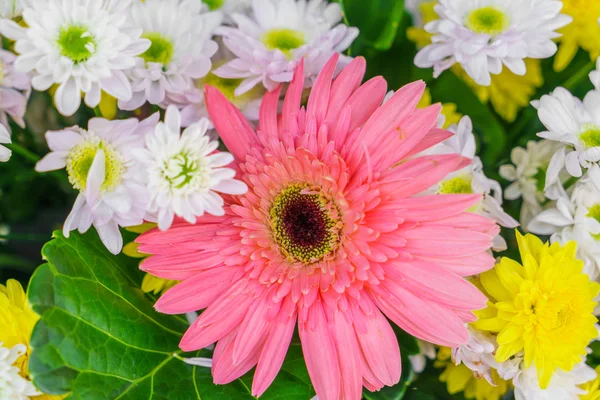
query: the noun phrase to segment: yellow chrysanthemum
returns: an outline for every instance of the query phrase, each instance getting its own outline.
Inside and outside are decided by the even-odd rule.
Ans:
[[[15,280],[8,280],[5,286],[0,284],[0,342],[2,342],[4,347],[10,348],[16,345],[21,344],[27,348],[27,352],[20,357],[14,364],[21,372],[20,374],[25,378],[29,379],[28,363],[31,352],[30,341],[33,329],[39,317],[31,308],[27,301],[26,295],[20,283]],[[42,395],[31,398],[37,400],[59,400],[65,396],[58,396],[42,394]]]
[[[480,86],[475,83],[462,68],[458,63],[451,70],[470,86],[481,102],[485,103],[489,102],[497,113],[508,122],[513,122],[516,118],[519,111],[528,105],[537,88],[541,87],[543,83],[543,77],[540,60],[534,59],[525,59],[527,71],[523,77],[515,74],[505,67],[500,74],[491,76],[492,80],[490,86]],[[414,26],[407,29],[407,37],[416,44],[419,49],[431,43],[431,35],[421,26]],[[423,24],[436,20],[438,16],[433,7],[439,2],[436,0],[422,2],[418,7]],[[600,44],[600,37],[598,43]]]
[[[145,293],[152,293],[156,295],[162,294],[177,284],[179,281],[170,280],[157,277],[150,274],[145,274],[141,287]],[[134,242],[130,242],[125,245],[123,249],[123,253],[132,258],[145,258],[149,255],[139,252],[138,244]],[[140,225],[127,228],[125,229],[131,232],[140,234],[148,231],[156,227],[156,224],[152,223],[145,223]]]
[[[503,395],[509,391],[510,383],[501,379],[495,370],[492,370],[492,378],[496,386],[492,385],[483,378],[478,379],[474,376],[472,371],[464,364],[456,365],[451,361],[451,349],[443,347],[438,350],[437,359],[434,363],[435,368],[445,368],[440,376],[440,380],[446,384],[449,394],[453,395],[463,391],[465,398],[479,400],[500,400]]]
[[[570,16],[574,19],[571,23],[558,31],[562,36],[556,40],[560,43],[559,48],[554,61],[554,67],[555,71],[561,71],[567,67],[574,57],[580,47],[589,53],[592,60],[595,60],[600,54],[600,28],[598,22],[600,15],[600,2],[595,0],[563,0],[563,6],[562,13]]]
[[[587,391],[587,394],[579,396],[580,400],[600,400],[600,366],[595,369],[597,374],[597,378],[581,386],[583,390]]]
[[[445,118],[445,120],[443,128],[446,129],[450,126],[454,124],[458,124],[463,114],[458,113],[456,104],[452,103],[443,103],[442,106],[442,113]],[[432,104],[432,100],[431,93],[427,87],[417,107],[422,108],[428,107]]]
[[[543,83],[543,77],[541,65],[541,61],[534,59],[525,59],[527,71],[524,76],[520,76],[513,73],[508,68],[504,68],[500,74],[490,76],[492,77],[490,86],[481,86],[475,83],[457,63],[451,70],[470,86],[481,102],[485,103],[489,102],[497,113],[504,119],[509,122],[513,122],[516,118],[519,111],[528,105],[537,88],[541,87]]]
[[[15,280],[8,280],[6,286],[0,284],[0,342],[4,342],[3,346],[9,348],[21,343],[27,347],[27,353],[16,361],[22,371],[27,371],[27,364],[31,349],[29,344],[32,331],[35,324],[39,318],[37,314],[32,310],[27,301],[26,295],[20,283]]]
[[[569,372],[586,354],[586,346],[599,335],[595,325],[598,319],[592,314],[597,304],[594,298],[600,291],[600,285],[591,281],[582,270],[584,263],[576,258],[576,242],[569,242],[562,248],[557,242],[551,245],[545,244],[537,237],[529,234],[524,237],[517,232],[517,239],[523,264],[504,257],[494,269],[480,275],[481,283],[491,298],[487,308],[478,313],[479,320],[473,324],[477,329],[498,333],[497,340],[499,346],[495,355],[497,362],[503,362],[523,350],[525,369],[535,362],[541,388],[546,389],[556,368]]]

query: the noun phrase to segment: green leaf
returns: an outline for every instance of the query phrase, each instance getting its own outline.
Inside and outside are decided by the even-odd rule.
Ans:
[[[137,260],[122,255],[113,256],[103,246],[94,231],[82,236],[74,231],[68,240],[57,231],[52,241],[45,245],[41,254],[48,263],[39,268],[32,278],[28,293],[31,304],[41,318],[32,335],[33,354],[30,360],[30,372],[36,385],[44,392],[52,394],[71,393],[70,399],[93,400],[137,399],[253,399],[250,392],[251,375],[224,386],[213,385],[209,368],[189,366],[180,357],[210,357],[210,352],[205,350],[192,354],[182,354],[177,345],[188,326],[184,317],[159,314],[153,308],[153,300],[141,291],[140,284],[143,274],[137,267]],[[265,399],[307,400],[313,393],[299,349],[292,348],[280,375],[264,396]]]
[[[396,38],[402,17],[404,13],[404,0],[372,0],[368,1],[360,0],[341,0],[340,2],[345,19],[348,25],[358,27],[360,31],[359,39],[378,50],[386,50],[390,48]]]

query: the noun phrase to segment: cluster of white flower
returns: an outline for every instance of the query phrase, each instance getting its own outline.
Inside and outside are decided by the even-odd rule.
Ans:
[[[425,25],[426,31],[433,35],[431,44],[423,48],[416,56],[415,63],[418,67],[425,68],[434,67],[434,77],[439,76],[442,72],[458,63],[477,84],[487,86],[491,83],[491,74],[499,74],[504,67],[518,75],[525,75],[526,69],[525,58],[545,59],[557,53],[557,45],[552,40],[560,36],[556,30],[570,23],[572,18],[560,13],[563,6],[562,0],[532,0],[528,1],[516,0],[441,0],[434,8],[439,18]]]
[[[14,52],[0,49],[0,144],[11,142],[9,116],[21,127],[31,87],[38,91],[53,90],[57,110],[66,117],[76,114],[83,100],[89,108],[97,108],[105,95],[118,99],[118,108],[127,111],[139,109],[145,119],[111,120],[96,118],[89,121],[87,129],[77,126],[47,133],[46,138],[51,152],[38,162],[36,169],[41,172],[66,168],[70,182],[79,194],[63,228],[66,237],[73,230],[86,231],[93,225],[107,248],[115,254],[121,251],[123,243],[119,228],[137,225],[145,221],[157,222],[160,229],[168,229],[176,217],[193,224],[202,214],[224,215],[222,194],[241,194],[247,190],[245,184],[234,179],[236,171],[226,166],[234,160],[231,154],[217,151],[218,143],[213,137],[204,99],[205,86],[216,87],[251,120],[257,120],[261,99],[266,91],[292,79],[294,69],[304,58],[306,75],[305,84],[311,86],[317,74],[332,55],[347,49],[358,34],[358,30],[339,23],[342,18],[340,6],[321,0],[101,0],[21,0],[4,3],[0,9],[0,34],[15,41]],[[147,104],[167,110],[163,123],[158,112],[150,116]],[[8,160],[12,151],[0,145],[0,162]],[[341,56],[340,69],[350,60]]]
[[[544,140],[528,143],[527,148],[514,148],[511,158],[514,164],[502,166],[500,172],[503,177],[512,182],[504,196],[509,199],[523,198],[521,221],[524,228],[533,233],[551,236],[551,242],[565,243],[573,240],[578,243],[578,256],[585,261],[585,272],[597,281],[600,277],[600,95],[598,88],[589,92],[582,101],[563,88],[559,88],[532,104],[537,108],[539,117],[547,130],[538,134]],[[590,73],[591,82],[598,81],[599,70]]]

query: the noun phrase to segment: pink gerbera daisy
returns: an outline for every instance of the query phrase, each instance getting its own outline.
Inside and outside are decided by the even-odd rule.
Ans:
[[[258,397],[268,388],[280,369],[297,323],[308,372],[320,400],[360,399],[363,384],[369,391],[398,383],[402,371],[399,345],[386,316],[407,332],[426,341],[454,348],[470,339],[464,323],[475,320],[472,311],[484,307],[487,298],[463,278],[490,269],[495,261],[487,252],[498,229],[492,220],[466,211],[480,200],[480,195],[416,195],[472,161],[456,154],[413,157],[453,134],[436,128],[440,105],[415,109],[426,86],[422,81],[405,86],[382,106],[388,84],[379,76],[361,85],[366,60],[356,57],[332,83],[338,57],[334,56],[321,71],[305,108],[301,105],[303,88],[303,65],[299,67],[285,97],[281,118],[277,114],[280,88],[265,95],[256,132],[226,98],[214,88],[206,88],[207,107],[214,125],[235,159],[240,178],[248,185],[247,195],[226,197],[224,217],[204,216],[194,226],[181,221],[165,232],[151,231],[139,237],[140,251],[153,255],[140,268],[162,278],[184,281],[163,295],[155,306],[161,313],[178,314],[207,308],[184,335],[180,345],[184,351],[198,350],[216,342],[212,370],[215,384],[229,383],[256,366],[252,392]]]

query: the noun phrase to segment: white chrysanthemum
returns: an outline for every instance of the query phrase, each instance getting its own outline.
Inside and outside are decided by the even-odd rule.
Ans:
[[[218,193],[233,194],[244,194],[248,188],[243,182],[233,179],[237,171],[225,167],[235,159],[228,152],[216,152],[220,142],[211,139],[206,134],[209,124],[208,119],[203,119],[199,122],[190,126],[181,133],[181,122],[179,112],[175,106],[170,106],[167,110],[164,123],[159,123],[153,132],[145,137],[146,148],[134,151],[134,155],[145,173],[150,202],[147,210],[157,219],[159,228],[166,231],[171,225],[176,215],[192,224],[196,222],[196,218],[206,213],[217,216],[224,216],[224,201]]]
[[[21,15],[24,7],[23,0],[0,0],[0,18],[12,19]]]
[[[511,160],[514,165],[501,165],[499,172],[502,177],[511,183],[506,189],[503,196],[508,200],[515,200],[519,198],[523,199],[520,216],[520,223],[524,228],[528,225],[531,219],[543,211],[543,205],[547,200],[545,193],[546,172],[550,163],[552,157],[560,147],[558,143],[546,140],[539,141],[528,141],[527,148],[519,147],[514,148],[511,153]]]
[[[0,162],[5,162],[9,160],[11,156],[11,150],[4,146],[1,145],[3,144],[10,144],[11,142],[11,136],[7,129],[4,125],[0,124]]]
[[[558,242],[563,244],[574,239],[578,245],[578,255],[585,263],[584,271],[594,279],[600,275],[600,190],[588,179],[582,179],[576,184],[571,197],[563,190],[557,199],[554,207],[544,211],[535,217],[528,226],[529,231],[537,234],[552,235],[551,242]]]
[[[542,390],[539,385],[535,364],[533,364],[527,369],[521,370],[513,380],[515,387],[515,400],[579,400],[579,395],[586,394],[586,391],[580,388],[581,385],[596,378],[596,373],[594,369],[582,362],[574,367],[571,371],[565,372],[559,368],[555,371],[547,388]]]
[[[28,75],[15,70],[14,63],[17,58],[12,52],[0,49],[0,122],[10,130],[10,126],[8,120],[9,115],[20,127],[25,127],[24,115],[25,115],[27,103],[31,90],[31,81]]]
[[[3,346],[3,342],[0,342],[0,399],[13,400],[26,400],[43,394],[36,390],[32,383],[20,375],[20,371],[17,367],[13,365],[17,359],[25,353],[27,349],[25,345],[21,344],[16,345],[10,349]]]
[[[257,86],[242,95],[236,96],[235,91],[243,81],[242,79],[231,79],[219,77],[213,73],[214,70],[235,57],[224,45],[218,41],[219,45],[219,50],[213,58],[213,70],[202,78],[194,80],[191,88],[182,94],[169,93],[165,101],[161,106],[166,109],[168,105],[174,105],[180,109],[182,126],[186,127],[199,121],[200,119],[209,117],[204,96],[204,89],[207,84],[216,88],[233,104],[241,111],[248,120],[256,122],[259,118],[259,111],[263,96],[265,92],[264,88]]]
[[[136,59],[134,67],[127,71],[134,92],[130,101],[119,101],[119,108],[126,110],[133,110],[140,107],[146,102],[158,105],[164,102],[168,94],[181,95],[193,87],[193,80],[202,78],[212,69],[211,57],[216,53],[218,46],[211,38],[214,31],[222,22],[222,14],[218,12],[202,12],[202,3],[197,0],[148,0],[131,5],[128,16],[135,26],[143,31],[142,36],[151,42],[150,48]]]
[[[483,171],[483,165],[480,159],[476,155],[476,145],[472,123],[469,117],[465,116],[460,120],[459,124],[450,126],[448,130],[456,134],[454,136],[428,150],[426,154],[459,154],[473,160],[472,164],[451,174],[428,191],[443,194],[480,194],[484,197],[481,202],[470,210],[493,219],[501,226],[511,228],[517,227],[519,223],[502,210],[502,189],[499,183],[486,177]],[[499,234],[494,241],[494,249],[498,251],[506,249],[506,242]]]
[[[325,2],[321,0],[253,0],[252,10],[249,15],[235,14],[231,15],[238,27],[221,27],[216,33],[223,35],[224,44],[238,57],[215,70],[215,74],[224,78],[244,79],[242,84],[237,87],[235,94],[240,95],[248,91],[261,82],[269,90],[273,90],[279,83],[291,81],[294,70],[299,61],[304,58],[305,66],[306,85],[310,87],[318,73],[333,54],[342,52],[348,48],[358,34],[358,30],[339,23],[342,18],[341,10],[339,4]],[[339,70],[349,61],[348,57],[342,56],[338,65]]]
[[[110,121],[102,118],[94,118],[89,121],[87,130],[77,127],[70,128],[60,131],[50,131],[45,134],[51,152],[36,164],[36,170],[42,172],[66,168],[70,181],[74,188],[80,191],[72,210],[64,224],[63,233],[67,238],[70,231],[77,229],[82,233],[87,231],[91,225],[95,227],[103,243],[115,255],[121,251],[123,243],[119,228],[142,224],[147,209],[148,199],[146,188],[139,181],[146,172],[141,170],[131,155],[135,149],[143,147],[145,134],[153,129],[158,121],[160,115],[157,113],[141,122],[134,118],[123,120]]]
[[[440,18],[427,24],[424,28],[433,35],[433,43],[420,50],[415,59],[415,64],[422,68],[434,67],[434,76],[438,76],[457,62],[477,84],[488,86],[491,82],[491,74],[499,74],[504,66],[517,75],[524,75],[526,71],[525,58],[545,59],[552,56],[557,50],[557,46],[552,39],[560,36],[555,31],[571,22],[571,17],[560,14],[563,2],[555,0],[441,0],[435,9]]]
[[[456,365],[463,364],[472,371],[475,377],[480,378],[485,378],[490,384],[495,385],[492,377],[491,370],[499,368],[499,363],[495,360],[494,356],[497,346],[495,337],[490,334],[468,327],[469,339],[467,343],[457,348],[452,349],[452,359]]]
[[[119,99],[126,100],[131,99],[132,87],[122,71],[133,66],[135,56],[145,51],[149,45],[149,41],[140,38],[141,30],[126,26],[125,10],[129,7],[130,0],[46,0],[35,2],[35,6],[24,10],[23,15],[26,27],[9,20],[0,20],[0,32],[10,38],[16,40],[15,51],[20,54],[15,62],[15,68],[21,72],[29,72],[33,75],[32,84],[35,89],[41,91],[47,90],[54,84],[59,85],[54,98],[59,113],[68,116],[74,114],[81,104],[81,92],[85,93],[85,103],[92,108],[99,104],[102,90]]]
[[[548,130],[538,134],[538,136],[552,141],[560,142],[563,146],[556,152],[551,161],[547,172],[546,189],[558,181],[559,174],[565,167],[570,176],[581,177],[584,169],[589,169],[590,175],[600,189],[600,168],[597,164],[600,160],[600,91],[591,91],[585,97],[583,102],[574,96],[566,89],[559,87],[549,95],[545,95],[538,101],[532,103],[538,110],[538,116]]]
[[[413,370],[417,373],[423,372],[426,366],[428,360],[436,360],[436,346],[428,342],[423,341],[419,339],[416,339],[420,350],[419,354],[411,355],[408,357],[411,364]]]

